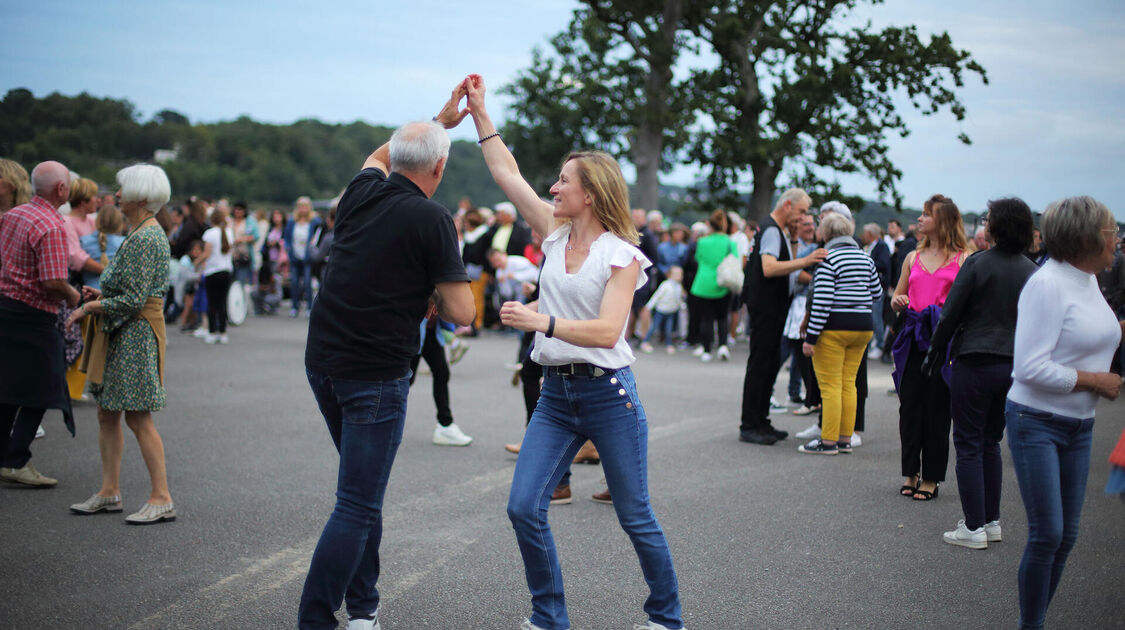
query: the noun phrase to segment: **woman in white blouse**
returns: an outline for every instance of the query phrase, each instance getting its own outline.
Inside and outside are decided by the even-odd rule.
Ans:
[[[543,202],[521,175],[513,157],[499,137],[485,109],[483,79],[472,74],[464,81],[484,157],[496,182],[536,233],[548,235],[542,242],[544,260],[538,303],[506,302],[501,309],[501,322],[516,329],[537,332],[532,359],[544,366],[545,380],[521,447],[509,497],[508,510],[524,562],[527,582],[532,596],[532,616],[521,626],[526,630],[566,630],[570,628],[557,552],[547,519],[551,495],[576,453],[588,438],[597,446],[620,524],[632,541],[651,592],[644,606],[649,622],[636,628],[655,630],[683,629],[676,577],[666,539],[651,509],[647,485],[647,422],[629,365],[635,360],[624,334],[634,292],[646,282],[642,270],[652,265],[636,246],[640,238],[631,220],[626,183],[615,160],[601,152],[574,153],[565,158],[558,181],[551,188],[554,204]]]
[[[1112,356],[1122,336],[1122,328],[1100,292],[1094,275],[1112,264],[1116,248],[1116,224],[1108,207],[1089,197],[1074,197],[1050,204],[1044,215],[1041,230],[1051,258],[1027,282],[1019,298],[1013,362],[1013,379],[1005,411],[1010,450],[1028,520],[1028,540],[1019,570],[1020,629],[1042,629],[1046,610],[1058,584],[1069,553],[1076,542],[1089,466],[1095,410],[1099,397],[1117,399],[1122,379],[1109,371]]]

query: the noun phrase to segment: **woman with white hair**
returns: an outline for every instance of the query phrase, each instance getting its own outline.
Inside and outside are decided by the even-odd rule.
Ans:
[[[1118,321],[1100,292],[1094,275],[1112,265],[1117,246],[1117,226],[1107,206],[1089,197],[1073,197],[1050,204],[1044,214],[1041,229],[1051,258],[1029,278],[1019,296],[1014,346],[1012,384],[1007,397],[1005,416],[1013,465],[1028,518],[1028,539],[1018,572],[1020,629],[1042,629],[1046,612],[1060,580],[1068,555],[1076,542],[1089,468],[1095,411],[1100,398],[1117,399],[1122,383],[1121,377],[1109,371],[1112,357],[1121,339],[1123,323]]]
[[[131,230],[100,278],[101,289],[83,287],[84,303],[70,316],[70,324],[89,314],[94,319],[87,327],[87,349],[82,361],[98,408],[99,438],[102,466],[102,487],[86,501],[70,506],[73,513],[121,512],[120,471],[124,443],[120,420],[124,411],[125,421],[136,437],[151,480],[151,495],[139,511],[125,518],[126,523],[140,525],[175,520],[176,514],[168,488],[163,445],[151,415],[165,406],[164,373],[165,333],[162,303],[168,283],[170,249],[168,239],[154,216],[170,198],[170,183],[162,168],[141,163],[118,171],[118,202]]]

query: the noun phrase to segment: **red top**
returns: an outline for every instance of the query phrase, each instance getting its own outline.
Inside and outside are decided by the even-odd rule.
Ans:
[[[961,254],[957,253],[943,266],[932,273],[923,266],[920,254],[916,254],[914,262],[910,270],[907,295],[909,299],[908,306],[916,312],[920,312],[932,304],[943,306],[955,278],[960,269]]]
[[[62,218],[54,207],[42,197],[36,196],[28,203],[11,209],[0,218],[0,295],[23,302],[38,309],[57,314],[61,300],[49,294],[40,283],[51,280],[65,280],[68,276],[68,246]]]

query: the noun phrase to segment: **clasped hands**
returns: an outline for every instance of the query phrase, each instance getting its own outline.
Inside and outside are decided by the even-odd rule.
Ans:
[[[83,286],[82,291],[82,306],[72,311],[67,320],[66,326],[71,326],[88,314],[101,311],[101,305],[99,301],[102,295],[99,289],[87,286]]]
[[[459,125],[465,117],[476,112],[483,112],[485,88],[483,78],[476,74],[470,74],[457,84],[453,90],[450,98],[434,118],[435,122],[443,125],[447,129],[451,129]],[[463,98],[467,104],[462,108],[460,104]]]

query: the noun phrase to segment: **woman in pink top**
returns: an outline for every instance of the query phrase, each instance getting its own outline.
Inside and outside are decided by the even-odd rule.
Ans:
[[[968,254],[968,244],[960,212],[952,200],[941,195],[935,195],[925,202],[923,213],[918,222],[919,247],[906,257],[891,305],[893,310],[904,314],[893,344],[895,364],[894,377],[900,400],[899,423],[902,452],[902,475],[906,478],[899,493],[915,500],[929,500],[937,496],[939,482],[944,481],[948,460],[951,418],[949,390],[943,374],[924,375],[921,368],[944,303],[955,278]]]

